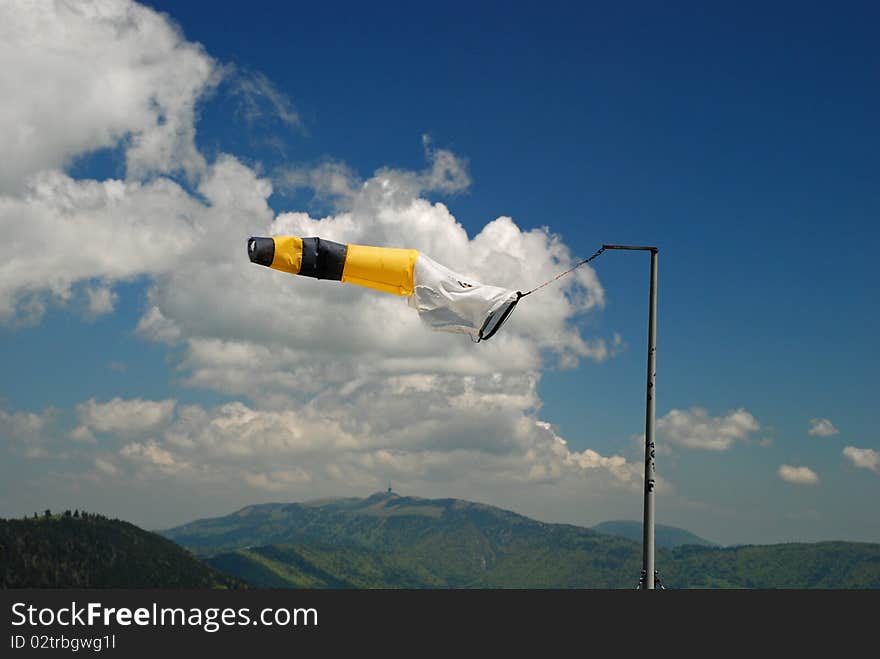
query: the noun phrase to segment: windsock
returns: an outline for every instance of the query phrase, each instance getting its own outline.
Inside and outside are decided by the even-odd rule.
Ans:
[[[407,297],[409,306],[417,310],[423,322],[435,330],[468,334],[476,342],[487,340],[496,333],[511,314],[522,295],[516,291],[483,284],[448,269],[415,250],[339,243],[316,237],[276,236],[248,238],[247,248],[251,262],[295,275],[339,281]]]

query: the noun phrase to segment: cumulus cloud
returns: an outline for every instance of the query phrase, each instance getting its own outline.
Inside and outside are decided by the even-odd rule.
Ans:
[[[0,113],[0,229],[8,238],[0,247],[0,322],[38,322],[48,303],[65,303],[71,299],[73,288],[79,282],[101,281],[86,289],[88,316],[111,312],[115,302],[112,283],[145,274],[152,275],[169,267],[191,245],[196,233],[194,218],[204,207],[172,180],[154,175],[183,173],[195,181],[208,167],[195,145],[196,104],[218,81],[222,69],[196,44],[187,41],[165,16],[128,0],[108,0],[104,2],[27,2],[18,0],[0,4],[0,94],[4,99]],[[62,172],[74,159],[99,149],[121,147],[126,161],[126,180],[86,181],[73,179]],[[63,267],[35,268],[34,250],[39,249],[39,263],[64,263]]]
[[[354,171],[345,162],[327,161],[313,167],[297,166],[290,166],[279,169],[272,179],[281,190],[289,191],[308,189],[313,192],[315,199],[330,202],[337,208],[346,208],[350,207],[363,183]]]
[[[570,321],[578,315],[603,305],[605,295],[593,269],[583,268],[558,287],[547,289],[521,305],[498,339],[477,349],[460,337],[427,332],[403,300],[344,285],[301,279],[240,263],[229,256],[239,252],[245,260],[240,217],[259,219],[271,216],[255,187],[229,174],[222,188],[204,184],[205,195],[214,202],[215,215],[230,216],[231,230],[218,231],[210,243],[158,279],[150,297],[163,316],[195,340],[232,340],[242,348],[273,345],[312,356],[311,365],[320,366],[315,353],[322,353],[336,363],[342,356],[369,353],[378,370],[412,369],[426,366],[448,370],[512,370],[539,366],[541,350],[549,350],[562,357],[606,357],[605,343],[585,341]],[[414,247],[463,274],[485,282],[513,288],[525,288],[548,278],[573,261],[571,253],[559,238],[545,229],[522,230],[508,217],[497,218],[471,239],[445,206],[411,195],[406,182],[393,174],[379,173],[364,184],[357,194],[352,211],[318,219],[303,213],[284,213],[256,231],[265,234],[317,235],[342,242]],[[220,209],[225,200],[212,198],[216,192],[233,195],[236,200],[253,199],[249,209]],[[235,298],[233,307],[224,302]]]
[[[704,409],[699,407],[693,407],[689,410],[672,410],[657,420],[656,427],[661,440],[673,443],[684,447],[720,451],[728,450],[736,441],[748,441],[761,427],[756,418],[743,408],[732,411],[725,415],[713,417]]]
[[[87,302],[86,310],[88,315],[95,316],[107,314],[112,312],[118,299],[118,295],[108,286],[104,285],[90,287],[86,288]]]
[[[868,448],[860,448],[848,446],[843,449],[843,454],[855,467],[860,468],[868,469],[880,474],[880,453],[876,450]]]
[[[275,216],[266,202],[273,186],[231,156],[221,155],[211,166],[199,166],[198,199],[166,177],[141,182],[142,170],[130,167],[129,180],[85,181],[73,179],[57,170],[68,153],[84,153],[93,146],[79,143],[49,149],[58,157],[36,163],[22,176],[6,176],[20,193],[0,197],[0,226],[17,240],[7,241],[0,268],[0,316],[8,319],[28,307],[37,316],[46,300],[68,301],[77,282],[100,280],[101,287],[90,290],[90,306],[97,312],[112,307],[111,283],[147,274],[156,281],[138,331],[158,340],[191,344],[190,364],[211,341],[224,341],[243,350],[291,348],[298,358],[317,352],[334,357],[328,369],[342,371],[352,368],[337,358],[370,352],[379,371],[445,370],[487,372],[539,367],[546,349],[570,366],[580,357],[605,358],[609,352],[602,339],[584,340],[570,320],[604,303],[604,293],[594,271],[587,267],[520,306],[508,330],[478,354],[458,337],[429,336],[401,300],[378,298],[367,291],[328,287],[326,283],[278,278],[247,263],[243,245],[247,234],[291,232],[339,240],[415,247],[468,276],[513,288],[524,288],[548,278],[573,261],[568,247],[547,229],[521,230],[510,217],[497,218],[471,238],[442,203],[433,203],[419,196],[426,191],[453,192],[467,187],[469,179],[463,159],[424,140],[428,169],[417,173],[385,168],[347,193],[351,208],[334,216],[316,219],[300,212]],[[81,76],[110,77],[136,87],[139,80],[147,90],[129,96],[150,98],[150,126],[185,125],[184,136],[195,133],[192,107],[208,85],[216,65],[198,46],[188,43],[160,14],[123,0],[96,5],[4,4],[20,58],[46,51],[66,53]],[[112,129],[115,121],[87,105],[82,114],[106,129],[108,145],[147,131],[141,127]],[[29,102],[54,108],[60,104],[17,93],[8,95],[16,115],[3,118],[3,126],[16,127]],[[39,244],[44,261],[64,262],[65,267],[48,272],[32,267],[32,257],[17,246]],[[59,47],[46,49],[45,38],[58,32]],[[49,141],[49,127],[39,123],[32,130]],[[139,150],[140,139],[126,141],[126,154]],[[151,63],[151,75],[141,74],[142,60]],[[63,133],[89,133],[69,125]],[[139,115],[128,107],[119,116]],[[44,66],[54,71],[59,65],[53,60]],[[155,171],[173,171],[157,162]],[[114,98],[122,93],[113,88],[106,92]],[[88,89],[91,78],[77,84]],[[192,69],[205,75],[188,76]]]
[[[777,472],[780,478],[785,481],[790,483],[804,485],[813,485],[819,482],[818,475],[812,470],[805,466],[794,466],[784,464],[779,467]]]
[[[426,488],[431,482],[493,488],[496,493],[515,485],[561,487],[577,498],[588,488],[638,488],[641,470],[621,456],[572,449],[539,416],[538,381],[548,365],[571,367],[583,359],[605,360],[624,346],[621,338],[583,337],[577,321],[604,306],[604,288],[589,265],[524,301],[493,341],[475,346],[463,336],[429,332],[403,299],[343,284],[293,277],[250,264],[244,247],[248,235],[297,234],[347,242],[415,248],[464,275],[489,284],[525,290],[554,276],[580,258],[548,227],[524,229],[509,217],[497,217],[470,235],[445,204],[425,197],[461,193],[471,184],[466,159],[423,139],[426,166],[418,172],[385,167],[364,179],[340,162],[289,172],[284,184],[308,187],[334,202],[334,213],[321,218],[302,212],[275,213],[268,204],[273,183],[227,153],[207,163],[194,145],[196,106],[224,69],[158,13],[126,0],[100,3],[3,3],[0,13],[0,85],[5,101],[0,113],[0,228],[6,238],[0,246],[0,321],[37,320],[48,304],[66,302],[83,289],[92,313],[110,313],[116,304],[115,283],[141,277],[149,283],[148,298],[136,330],[141,337],[173,346],[181,379],[190,385],[221,392],[240,400],[213,408],[141,399],[88,400],[75,408],[78,423],[66,435],[103,477],[172,478],[181,483],[242,483],[255,490],[305,495],[318,485],[327,493],[377,487],[389,479]],[[121,180],[76,180],[62,170],[71,159],[103,147],[122,148],[127,175]],[[246,106],[257,99],[289,125],[298,121],[290,103],[258,75],[242,92]],[[39,245],[41,263],[64,263],[64,268],[36,268],[27,245]],[[729,424],[749,428],[741,410]],[[184,187],[168,176],[182,172],[190,178]]]
[[[108,0],[104,2],[58,2],[13,0],[0,3],[0,96],[5,100],[0,109],[0,192],[15,192],[31,174],[61,168],[82,154],[126,142],[126,161],[129,174],[138,177],[152,173],[181,171],[194,176],[206,166],[195,145],[195,109],[198,99],[217,81],[218,67],[199,45],[185,40],[177,28],[163,15],[128,0]]]
[[[144,463],[163,470],[176,470],[186,466],[175,459],[175,457],[168,451],[164,449],[156,442],[152,440],[144,443],[132,443],[125,446],[118,452],[123,456],[138,463]]]
[[[810,426],[807,434],[814,436],[827,437],[839,434],[839,431],[828,418],[812,418],[810,421]]]
[[[389,480],[404,491],[468,496],[510,506],[509,491],[527,509],[529,493],[543,492],[567,499],[588,496],[634,496],[641,487],[641,467],[618,455],[604,456],[591,449],[575,451],[547,424],[526,411],[538,404],[535,380],[523,375],[518,383],[506,383],[504,376],[462,378],[446,375],[404,375],[380,381],[368,380],[333,389],[300,403],[290,400],[276,409],[263,409],[237,401],[212,407],[135,399],[115,399],[104,404],[89,400],[76,408],[82,422],[72,433],[85,429],[92,438],[73,447],[93,470],[87,480],[101,483],[105,491],[134,484],[148,488],[171,487],[182,497],[238,496],[237,502],[274,498],[301,499],[330,494],[360,494],[384,487]],[[22,435],[45,427],[35,416],[9,412],[0,421],[13,419]],[[100,444],[95,443],[93,432],[102,433]]]
[[[150,306],[141,317],[136,328],[136,332],[142,336],[153,341],[171,344],[176,343],[180,338],[180,330],[174,322],[166,318],[158,307],[154,306]]]
[[[459,193],[469,188],[471,184],[467,160],[446,149],[434,147],[429,136],[423,135],[422,139],[425,156],[429,164],[425,169],[415,172],[389,168],[383,168],[377,171],[371,181],[386,181],[386,185],[393,183],[394,189],[393,197],[405,202],[407,198],[413,199],[424,193],[436,192],[448,194]],[[273,178],[278,187],[286,190],[309,189],[313,191],[316,200],[329,202],[338,210],[350,210],[357,202],[370,203],[362,193],[367,184],[345,162],[327,161],[313,167],[296,166],[280,168]]]
[[[637,489],[641,482],[640,469],[621,456],[603,456],[592,450],[572,451],[550,426],[521,411],[537,402],[534,381],[523,380],[516,394],[499,378],[455,378],[448,376],[403,376],[379,383],[367,381],[296,404],[289,400],[284,409],[266,410],[235,402],[210,408],[194,405],[173,406],[172,401],[114,400],[107,404],[84,403],[77,409],[92,421],[81,425],[122,438],[149,429],[149,436],[124,443],[116,453],[103,453],[96,467],[105,474],[126,474],[141,480],[176,477],[191,483],[247,482],[253,490],[307,492],[303,487],[319,482],[324,489],[347,491],[354,485],[373,490],[389,480],[414,487],[432,482],[453,484],[473,480],[476,469],[483,484],[560,485],[592,482],[623,490]],[[391,386],[390,396],[380,389]]]
[[[0,441],[6,444],[8,450],[28,458],[39,458],[48,456],[47,447],[54,432],[54,426],[59,416],[59,410],[50,408],[38,413],[22,411],[8,411],[0,409]]]
[[[118,468],[110,461],[103,457],[96,456],[93,462],[95,467],[99,473],[110,476],[116,476],[119,472]]]
[[[195,220],[207,210],[173,181],[161,178],[148,183],[118,181],[77,181],[60,172],[47,171],[33,177],[20,197],[0,196],[0,225],[5,235],[16,238],[0,243],[0,320],[13,318],[29,300],[47,296],[61,302],[70,300],[75,283],[99,278],[106,282],[125,280],[144,274],[155,274],[175,267],[178,258],[195,245],[202,230]],[[41,263],[64,263],[63,267],[47,268],[35,267],[33,249],[38,249]],[[103,302],[99,291],[96,304],[113,303],[108,291]]]
[[[96,444],[97,440],[92,431],[87,426],[81,425],[75,428],[70,432],[69,437],[76,442],[79,442],[87,444]]]
[[[429,169],[417,176],[418,183],[423,190],[451,193],[461,192],[470,187],[471,181],[466,160],[447,149],[435,148],[429,135],[423,135],[422,139],[425,152],[430,164]]]
[[[105,403],[100,403],[92,399],[78,405],[75,410],[80,424],[71,432],[71,437],[78,441],[94,441],[93,432],[126,435],[147,432],[165,424],[170,420],[176,404],[174,400],[151,401],[138,398],[134,399],[122,399],[117,397]]]

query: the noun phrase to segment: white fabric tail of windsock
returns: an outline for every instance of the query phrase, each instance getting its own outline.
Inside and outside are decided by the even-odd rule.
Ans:
[[[420,253],[414,267],[414,293],[408,298],[408,304],[417,310],[422,321],[435,330],[469,334],[474,341],[487,340],[497,331],[513,310],[520,297],[518,292],[494,286],[482,284],[448,269]]]

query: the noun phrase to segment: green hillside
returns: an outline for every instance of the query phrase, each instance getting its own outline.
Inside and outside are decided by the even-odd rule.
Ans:
[[[164,532],[167,536],[201,554],[214,566],[260,587],[334,588],[342,587],[565,588],[634,588],[641,566],[641,543],[581,527],[542,523],[508,511],[481,504],[451,499],[429,500],[383,493],[363,499],[336,499],[304,503],[252,505],[229,516],[198,521]],[[880,544],[838,542],[725,548],[690,544],[657,551],[657,565],[666,587],[803,588],[880,588]]]
[[[143,530],[129,523],[89,514],[73,516],[68,513],[60,516],[43,515],[37,518],[0,520],[0,588],[235,588],[245,586],[237,579],[226,575],[207,565],[176,544],[158,535]]]
[[[672,548],[684,545],[717,546],[717,544],[696,535],[684,529],[667,525],[657,524],[655,528],[655,547],[660,548]],[[641,521],[620,520],[616,521],[606,521],[591,528],[597,532],[626,538],[641,543],[643,532],[643,525]]]
[[[271,545],[220,554],[207,560],[211,565],[227,573],[235,574],[255,586],[265,588],[409,588],[442,587],[447,585],[443,579],[418,566],[408,567],[412,562],[399,555],[390,555],[357,547],[340,547],[288,545]]]
[[[687,546],[677,548],[665,555],[662,565],[664,582],[683,588],[810,588],[831,589],[880,588],[880,544],[847,542],[821,542],[715,548]]]
[[[615,587],[638,579],[640,549],[634,543],[576,526],[544,523],[491,506],[453,499],[423,499],[382,493],[363,499],[338,499],[298,504],[266,504],[248,507],[226,517],[197,521],[162,533],[201,555],[212,556],[211,564],[260,586],[275,584],[277,578],[286,579],[292,586],[311,587],[313,573],[330,574],[340,585],[325,579],[320,587],[347,585],[378,587]],[[280,546],[299,567],[280,569],[283,560],[269,554]],[[567,569],[572,563],[589,569]]]

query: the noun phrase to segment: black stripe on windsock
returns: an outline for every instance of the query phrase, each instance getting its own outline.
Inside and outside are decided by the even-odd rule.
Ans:
[[[299,274],[320,279],[341,281],[348,249],[347,244],[342,244],[316,237],[302,238],[302,262]]]
[[[248,241],[248,254],[251,262],[266,266],[271,266],[274,260],[275,248],[275,243],[273,238],[269,237],[251,237]]]

